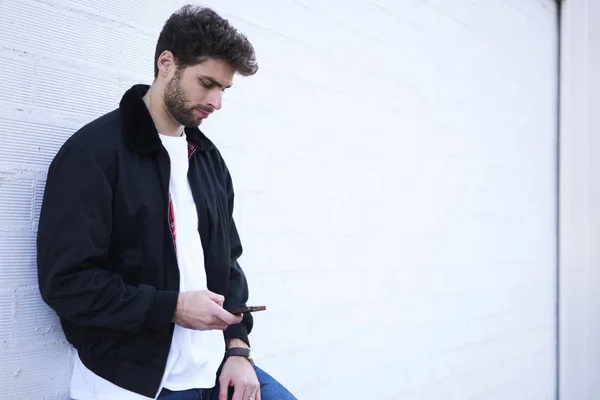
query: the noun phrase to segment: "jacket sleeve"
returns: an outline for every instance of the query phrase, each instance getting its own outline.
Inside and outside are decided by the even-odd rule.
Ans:
[[[143,329],[160,330],[169,329],[177,302],[177,292],[159,291],[151,286],[143,284],[136,285],[126,284],[107,259],[111,241],[112,221],[112,187],[108,176],[93,155],[63,146],[49,168],[38,228],[37,245],[38,280],[42,299],[62,318],[76,325],[105,328],[133,333],[139,332]]]
[[[229,214],[231,223],[230,228],[230,233],[231,267],[227,293],[225,297],[225,305],[229,306],[246,305],[249,294],[247,281],[244,273],[238,261],[243,251],[240,238],[233,218],[234,196],[232,181],[227,171],[227,187]],[[225,338],[228,339],[237,338],[243,340],[249,345],[248,335],[251,331],[253,326],[253,316],[249,313],[245,313],[241,323],[229,326],[224,332]]]

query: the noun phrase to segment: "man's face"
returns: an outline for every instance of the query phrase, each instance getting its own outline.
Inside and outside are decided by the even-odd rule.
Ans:
[[[164,103],[167,110],[178,123],[187,127],[196,127],[215,110],[221,109],[223,91],[232,85],[234,71],[229,64],[221,60],[209,58],[200,64],[183,68],[176,69],[166,86],[164,94]]]

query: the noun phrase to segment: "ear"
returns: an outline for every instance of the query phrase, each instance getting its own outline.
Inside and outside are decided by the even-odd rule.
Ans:
[[[168,76],[173,73],[176,69],[176,64],[174,55],[170,51],[166,50],[159,56],[157,61],[158,71],[158,75],[162,75],[164,77]]]

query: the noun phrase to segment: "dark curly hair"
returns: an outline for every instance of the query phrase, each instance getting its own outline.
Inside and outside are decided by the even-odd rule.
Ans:
[[[154,71],[155,79],[158,75],[158,58],[166,49],[173,53],[178,67],[183,68],[201,63],[208,58],[220,59],[229,63],[236,72],[244,76],[254,75],[258,69],[254,48],[245,35],[239,32],[225,19],[209,8],[197,6],[186,5],[171,15],[165,24],[159,36],[156,47],[154,63]]]

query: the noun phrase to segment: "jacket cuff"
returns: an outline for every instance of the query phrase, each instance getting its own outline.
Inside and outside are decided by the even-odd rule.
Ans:
[[[240,339],[250,346],[250,343],[248,337],[248,330],[246,325],[242,322],[234,325],[230,325],[225,329],[224,334],[226,340],[231,339]]]
[[[177,304],[178,296],[178,292],[174,291],[165,291],[157,290],[155,293],[154,300],[149,310],[143,325],[146,328],[157,331],[162,331],[170,328],[172,323]]]

